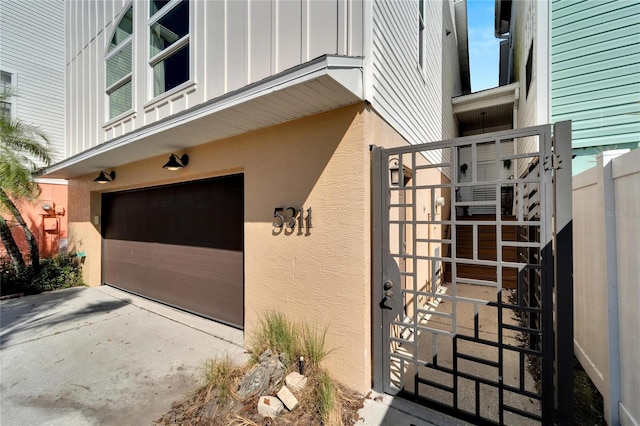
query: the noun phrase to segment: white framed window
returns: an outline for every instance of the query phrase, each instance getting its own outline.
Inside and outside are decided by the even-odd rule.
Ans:
[[[133,87],[132,80],[133,58],[133,6],[130,6],[123,15],[114,31],[110,41],[105,59],[106,65],[106,92],[108,96],[109,103],[108,108],[108,120],[116,117],[132,109],[133,105]]]
[[[14,99],[15,89],[15,74],[11,72],[3,70],[0,70],[0,93],[3,97],[0,101],[0,116],[12,118],[15,113],[15,103]]]
[[[152,78],[152,96],[156,97],[190,80],[190,6],[188,0],[151,0],[150,5],[149,32],[149,62]]]
[[[425,12],[425,0],[419,0],[418,3],[418,62],[421,69],[425,68],[424,67],[425,57],[425,22],[424,18]]]

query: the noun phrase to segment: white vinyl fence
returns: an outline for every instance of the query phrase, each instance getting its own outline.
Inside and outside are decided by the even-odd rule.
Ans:
[[[573,178],[574,326],[574,347],[576,356],[604,398],[605,416],[610,425],[639,425],[640,417],[640,149],[636,149],[605,164],[602,154],[598,156],[597,165]]]

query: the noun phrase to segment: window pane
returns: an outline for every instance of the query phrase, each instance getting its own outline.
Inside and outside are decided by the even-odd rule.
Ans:
[[[109,118],[115,117],[131,109],[132,109],[132,83],[133,82],[129,81],[123,85],[109,94]]]
[[[162,61],[153,66],[154,90],[154,97],[179,85],[184,82],[189,80],[190,73],[189,66],[189,43],[187,45]]]
[[[12,83],[12,74],[8,72],[4,71],[0,71],[0,82],[1,84],[10,86]]]
[[[106,72],[106,87],[108,88],[116,82],[132,72],[132,43],[128,43],[128,45],[124,47],[105,62],[107,67]]]
[[[5,117],[11,117],[11,103],[2,101],[0,101],[0,116]]]
[[[133,18],[133,12],[132,8],[129,8],[123,17],[119,22],[118,27],[115,31],[110,44],[109,50],[113,49],[118,45],[130,35],[132,34]]]
[[[151,26],[151,38],[150,42],[151,46],[150,53],[152,57],[168,47],[184,36],[189,33],[189,5],[187,1],[183,1],[168,13],[157,22]]]
[[[170,2],[170,0],[152,0],[150,3],[150,16],[152,16]]]

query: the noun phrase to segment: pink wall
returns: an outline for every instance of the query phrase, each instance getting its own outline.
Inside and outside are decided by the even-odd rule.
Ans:
[[[40,183],[41,193],[37,201],[20,203],[18,207],[22,215],[38,242],[41,257],[45,258],[55,256],[59,251],[61,241],[66,248],[67,232],[68,188],[66,184],[56,184]],[[28,254],[29,250],[22,229],[12,222],[13,228],[13,235],[18,245],[24,254]],[[0,243],[0,256],[6,256],[6,251],[4,246]],[[52,208],[46,211],[42,208],[46,203]],[[11,220],[10,216],[4,213],[4,217]]]

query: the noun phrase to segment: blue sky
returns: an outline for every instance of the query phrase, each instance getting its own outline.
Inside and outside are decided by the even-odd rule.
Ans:
[[[498,86],[499,52],[499,39],[494,38],[494,0],[467,0],[468,39],[469,43],[470,69],[472,91],[475,92],[489,88]]]

